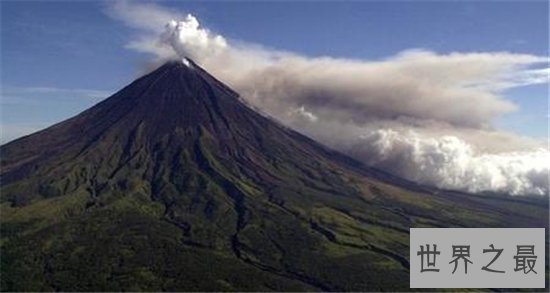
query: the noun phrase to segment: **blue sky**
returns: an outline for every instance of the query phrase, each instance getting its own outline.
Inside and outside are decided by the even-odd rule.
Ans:
[[[327,56],[373,60],[384,59],[411,48],[422,48],[443,54],[453,52],[481,52],[504,51],[542,56],[548,55],[548,5],[546,1],[467,2],[431,1],[394,2],[320,2],[316,3],[300,2],[269,3],[261,2],[170,2],[159,3],[164,7],[192,13],[198,17],[205,26],[229,39],[242,40],[281,50],[296,52],[308,56]],[[110,93],[119,89],[137,77],[138,68],[151,56],[126,49],[125,46],[137,33],[107,15],[105,2],[90,2],[1,1],[2,127],[2,142],[36,129],[61,121],[93,105]],[[547,85],[531,85],[510,90],[504,95],[519,106],[519,111],[507,115],[496,121],[496,126],[522,135],[547,137]]]

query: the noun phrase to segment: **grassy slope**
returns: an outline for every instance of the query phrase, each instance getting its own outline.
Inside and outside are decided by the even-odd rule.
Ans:
[[[447,193],[433,194],[409,191],[378,181],[324,166],[314,167],[286,161],[268,166],[270,172],[288,184],[269,187],[260,185],[257,178],[246,174],[220,157],[208,134],[203,133],[192,154],[184,150],[173,159],[171,170],[158,170],[151,183],[141,180],[151,159],[139,156],[97,192],[90,192],[89,184],[77,184],[73,182],[86,182],[86,172],[73,172],[47,185],[54,195],[35,199],[19,207],[4,197],[1,206],[2,290],[28,291],[55,290],[71,291],[166,290],[172,291],[251,290],[408,290],[408,228],[413,227],[539,227],[548,225],[548,210],[544,201],[533,199],[515,199]],[[20,187],[7,186],[8,193]]]
[[[472,195],[430,190],[366,168],[258,114],[238,101],[236,94],[195,65],[191,69],[180,63],[170,63],[137,80],[106,100],[78,115],[45,130],[0,147],[2,174],[0,203],[1,289],[7,291],[61,290],[68,291],[168,290],[172,291],[251,290],[335,290],[346,291],[407,290],[409,285],[408,262],[409,227],[548,227],[548,203],[541,200]]]

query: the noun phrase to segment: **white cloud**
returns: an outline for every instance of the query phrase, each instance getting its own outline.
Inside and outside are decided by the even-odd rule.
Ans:
[[[444,188],[467,190],[471,192],[477,192],[489,190],[517,195],[524,194],[532,194],[541,195],[546,193],[548,182],[548,169],[550,165],[550,153],[543,149],[525,152],[487,153],[480,153],[471,145],[455,136],[423,137],[413,131],[399,132],[388,129],[380,129],[363,135],[360,142],[366,147],[357,149],[364,154],[363,159],[370,164],[387,170],[412,180]],[[361,153],[356,154],[361,157]]]

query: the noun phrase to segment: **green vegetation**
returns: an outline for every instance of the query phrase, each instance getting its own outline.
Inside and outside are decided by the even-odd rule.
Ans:
[[[281,161],[267,171],[287,184],[278,183],[276,188],[265,188],[256,177],[240,172],[241,168],[219,156],[213,141],[204,135],[192,153],[184,149],[176,154],[164,154],[164,158],[171,161],[171,169],[159,169],[152,182],[141,180],[147,168],[122,168],[96,192],[91,192],[87,184],[62,189],[73,192],[56,196],[42,195],[21,206],[14,205],[10,197],[3,197],[1,206],[2,266],[1,289],[7,291],[42,291],[57,290],[70,291],[167,290],[171,291],[324,290],[408,290],[408,227],[435,226],[439,227],[496,226],[512,223],[516,226],[543,225],[548,208],[534,200],[513,201],[503,205],[499,200],[489,197],[466,195],[440,195],[410,191],[356,175],[328,173],[295,161]],[[73,172],[70,179],[62,177],[47,184],[64,186],[61,182],[86,182],[87,172],[81,172],[78,178]],[[137,165],[150,166],[152,162],[144,161]]]
[[[0,290],[5,291],[377,291],[409,291],[409,227],[546,227],[548,232],[548,199],[466,194],[421,187],[361,165],[263,117],[238,102],[234,94],[198,67],[189,68],[175,63],[166,65],[135,82],[110,98],[77,116],[43,131],[2,146],[0,212]]]

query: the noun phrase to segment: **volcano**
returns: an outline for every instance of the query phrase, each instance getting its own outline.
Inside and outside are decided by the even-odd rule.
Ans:
[[[478,195],[440,190],[416,184],[366,166],[326,147],[258,112],[242,101],[238,94],[191,61],[170,61],[140,78],[105,100],[74,117],[41,131],[1,146],[1,290],[6,291],[288,291],[344,291],[409,290],[409,227],[548,227],[548,208],[544,200],[491,195]]]

